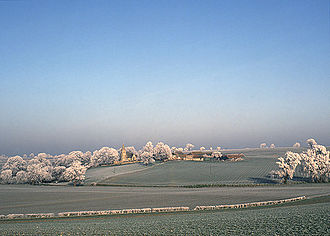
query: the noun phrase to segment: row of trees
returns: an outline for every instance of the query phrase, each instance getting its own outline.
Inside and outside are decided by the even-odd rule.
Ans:
[[[259,147],[262,148],[267,148],[267,144],[265,143],[261,143]],[[270,144],[269,148],[275,148],[275,144]]]
[[[290,151],[286,153],[284,157],[280,157],[276,163],[278,164],[279,170],[271,172],[271,176],[281,179],[285,184],[290,179],[292,179],[294,175],[297,170],[305,177],[310,178],[314,182],[328,182],[330,175],[330,163],[329,159],[330,151],[327,151],[326,146],[318,145],[314,139],[308,139],[307,142],[309,145],[309,149],[300,153],[295,153]]]
[[[275,148],[276,147],[275,144],[270,144],[269,147],[267,147],[267,144],[265,143],[261,143],[259,147],[259,148]],[[296,148],[300,148],[300,146],[301,146],[299,142],[296,142],[292,147]]]
[[[1,172],[0,177],[3,183],[10,183],[8,184],[17,183],[22,183],[36,184],[52,182],[72,182],[75,184],[82,182],[85,178],[84,175],[88,167],[82,164],[83,159],[77,159],[79,158],[89,154],[90,153],[83,153],[79,151],[69,153],[67,156],[63,154],[58,156],[53,157],[49,154],[41,153],[29,160],[25,160],[19,156],[10,157],[4,165]]]
[[[78,184],[84,181],[86,170],[93,167],[97,167],[103,165],[110,165],[120,160],[121,153],[121,149],[116,150],[116,149],[108,147],[102,147],[102,148],[91,153],[90,151],[85,152],[79,151],[73,151],[68,154],[63,154],[54,156],[44,153],[40,153],[35,156],[34,154],[19,156],[15,156],[8,158],[6,163],[3,165],[0,177],[1,182],[11,184],[18,183],[22,183],[36,184],[54,182],[73,182],[74,184]],[[154,163],[157,159],[158,161],[172,159],[172,154],[176,151],[189,151],[195,146],[191,144],[187,144],[185,148],[180,148],[172,147],[172,149],[166,144],[159,142],[155,146],[149,141],[141,150],[136,151],[134,147],[125,147],[126,152],[136,156],[138,161],[148,164]]]

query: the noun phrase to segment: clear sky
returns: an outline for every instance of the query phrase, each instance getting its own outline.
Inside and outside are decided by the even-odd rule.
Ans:
[[[311,136],[324,145],[330,145],[330,128],[329,1],[315,0],[217,1],[129,1],[33,1],[0,1],[0,154],[16,154],[45,152],[55,154],[76,150],[91,151],[104,146],[119,147],[122,143],[139,147],[149,140],[154,142],[163,141],[172,146],[181,146],[190,141],[197,146],[220,146],[226,148],[259,146],[261,142],[274,143],[278,146],[290,146],[297,141],[303,142]]]

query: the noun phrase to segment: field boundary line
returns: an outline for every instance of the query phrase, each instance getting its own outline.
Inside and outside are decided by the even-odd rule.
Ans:
[[[190,208],[185,206],[173,207],[166,207],[144,208],[131,209],[113,210],[89,211],[74,211],[70,212],[50,213],[38,213],[20,214],[16,214],[0,215],[0,221],[6,220],[31,219],[41,219],[62,218],[75,217],[98,216],[120,215],[137,214],[164,213],[183,212],[207,211],[212,210],[233,209],[242,208],[247,208],[264,206],[275,205],[297,201],[306,200],[306,196],[299,196],[299,197],[277,200],[264,201],[247,203],[237,204],[223,205],[201,206],[195,206],[194,208]]]
[[[265,183],[249,183],[243,184],[245,183],[239,184],[204,184],[184,185],[151,185],[131,184],[126,184],[106,183],[99,182],[95,184],[97,185],[95,186],[101,186],[122,187],[152,187],[159,188],[157,187],[180,188],[208,188],[229,187],[258,187],[273,186],[280,187],[292,185],[308,184],[310,183],[302,182],[291,182],[284,185],[284,184],[277,183],[279,184]]]

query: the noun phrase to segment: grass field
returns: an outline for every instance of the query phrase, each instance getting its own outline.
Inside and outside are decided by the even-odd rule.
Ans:
[[[277,169],[276,161],[278,157],[283,156],[285,152],[293,148],[277,148],[275,149],[246,149],[231,151],[224,151],[223,153],[243,152],[247,157],[242,161],[232,162],[228,161],[220,162],[204,162],[182,161],[173,161],[165,163],[143,171],[129,173],[110,177],[97,181],[101,184],[148,186],[177,186],[198,185],[221,184],[231,184],[235,185],[242,184],[254,184],[277,183],[273,180],[266,177],[271,170]],[[293,149],[296,151],[301,151],[301,149]]]
[[[1,234],[6,235],[30,234],[37,235],[51,234],[64,235],[74,235],[78,234],[91,235],[181,235],[221,235],[225,234],[236,235],[248,235],[252,234],[261,235],[330,235],[330,230],[329,225],[330,209],[329,196],[317,202],[310,201],[274,207],[266,207],[260,208],[191,213],[180,213],[162,214],[119,216],[64,219],[42,220],[14,221],[0,222]]]

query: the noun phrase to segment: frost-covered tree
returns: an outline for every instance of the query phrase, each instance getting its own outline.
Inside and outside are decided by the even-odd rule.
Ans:
[[[143,151],[146,152],[154,153],[153,152],[153,147],[154,149],[152,142],[150,141],[149,140],[143,148]]]
[[[171,146],[171,150],[172,154],[175,154],[177,150],[177,148],[173,146],[172,148]]]
[[[136,150],[134,146],[127,146],[129,147],[125,147],[126,152],[136,156],[138,156],[138,152]]]
[[[142,149],[138,151],[139,160],[143,161],[145,163],[149,163],[149,159],[153,158],[154,154],[154,149],[153,145],[151,141],[149,141]]]
[[[7,160],[9,157],[5,155],[0,155],[0,160]]]
[[[172,154],[171,150],[169,146],[161,142],[159,142],[154,148],[153,153],[156,160],[165,160],[170,159],[172,158]]]
[[[32,165],[28,165],[27,170],[28,178],[28,182],[32,184],[38,184],[52,181],[52,168],[49,166],[42,167],[42,165],[40,164],[30,164]]]
[[[87,169],[86,167],[82,165],[80,161],[75,161],[70,167],[65,170],[61,177],[63,181],[72,182],[74,185],[82,183],[85,178],[85,174]]]
[[[269,148],[275,148],[275,144],[270,144]]]
[[[184,151],[191,151],[195,146],[193,144],[189,143],[187,144],[186,145],[184,149]]]
[[[292,146],[295,148],[300,148],[300,146],[301,146],[299,142],[297,142]]]
[[[267,144],[265,143],[261,143],[260,146],[260,148],[266,148],[267,146]]]
[[[141,160],[144,162],[145,161],[149,159],[153,158],[153,154],[149,152],[141,152],[140,156],[139,154]]]
[[[87,151],[89,152],[84,153],[81,151],[73,151],[68,154],[62,154],[54,157],[56,166],[63,166],[67,167],[67,168],[71,166],[73,162],[79,161],[83,164],[82,165],[88,166],[90,164],[91,156],[91,152]]]
[[[150,159],[157,160],[164,160],[171,159],[172,157],[172,152],[176,152],[178,150],[174,147],[172,147],[172,149],[167,145],[161,142],[157,143],[158,144],[154,147],[152,143],[150,141],[138,152],[140,160],[147,164],[154,162]]]
[[[53,174],[52,172],[53,178],[57,181],[63,181],[64,178],[62,176],[66,169],[66,167],[64,166],[57,166],[53,168]]]
[[[80,158],[74,155],[71,155],[61,154],[59,155],[54,157],[55,161],[55,165],[58,166],[63,166],[67,168],[70,167],[73,162],[81,160],[80,159]]]
[[[2,174],[2,181],[5,183],[28,183],[35,184],[52,181],[52,171],[53,167],[49,160],[45,159],[51,157],[51,155],[43,153],[40,153],[32,159],[27,162],[20,157],[21,156],[16,156],[9,158],[3,167]]]
[[[29,182],[29,176],[27,172],[25,171],[21,171],[17,172],[17,173],[15,177],[15,182],[18,184],[24,184]]]
[[[220,159],[222,157],[222,153],[218,151],[214,151],[214,153],[213,151],[211,157],[213,158]]]
[[[330,177],[330,167],[329,158],[330,152],[325,149],[327,148],[321,145],[318,145],[314,139],[308,139],[307,142],[310,146],[308,150],[303,152],[300,154],[291,152],[287,152],[285,158],[280,157],[277,163],[279,165],[280,171],[273,171],[272,175],[282,178],[286,182],[287,180],[292,178],[297,166],[299,165],[300,169],[305,176],[310,177],[312,181],[317,182],[328,182]]]
[[[104,147],[99,150],[97,150],[93,152],[93,156],[91,158],[91,166],[98,167],[96,166],[104,165],[108,165],[112,164],[116,161],[119,161],[119,154],[117,150],[113,148],[105,147]]]
[[[277,163],[280,170],[272,173],[275,175],[276,175],[283,180],[284,183],[287,183],[288,180],[293,178],[294,173],[296,168],[301,162],[301,158],[299,154],[289,151],[287,152],[286,153],[284,158],[282,157],[278,158],[278,162],[275,163]]]
[[[49,158],[49,155],[44,153],[40,153],[32,159],[27,162],[29,164],[27,165],[36,164],[41,164],[43,166],[52,166],[51,161],[45,158]]]
[[[311,138],[306,141],[307,143],[307,145],[308,143],[310,147],[311,147],[312,149],[313,145],[317,145],[317,142],[313,139]]]
[[[53,180],[52,173],[53,168],[49,160],[47,160],[45,155],[43,154],[45,153],[40,153],[42,154],[39,154],[29,161],[28,160],[27,169],[28,182],[32,184],[38,184],[46,182],[50,182]]]
[[[80,163],[81,161],[81,164],[87,167],[88,169],[91,161],[92,155],[93,154],[89,151],[88,151],[86,152],[85,152],[81,158]]]
[[[306,176],[310,177],[314,182],[327,182],[329,181],[330,173],[330,163],[329,159],[330,151],[327,151],[325,146],[319,145],[318,145],[314,139],[310,139],[306,141],[311,145],[311,148],[306,151],[305,151],[300,154],[302,159],[303,169],[305,172]]]
[[[44,153],[40,153],[36,156],[43,159],[47,159],[52,158],[52,155]]]
[[[205,147],[200,147],[200,151],[205,151]]]
[[[91,152],[84,153],[80,151],[73,151],[68,154],[63,154],[56,156],[44,153],[40,153],[37,155],[31,154],[32,159],[27,161],[19,156],[15,156],[8,159],[4,165],[0,174],[1,182],[6,183],[24,183],[37,184],[55,181],[67,181],[76,183],[81,182],[84,178],[83,176],[86,171],[86,169],[91,167],[91,161],[94,166],[105,164],[112,164],[115,160],[119,160],[118,152],[114,149],[105,147],[95,151],[93,154],[93,160]],[[128,149],[136,152],[134,148]],[[26,159],[30,158],[26,155],[24,155]]]
[[[69,153],[68,156],[71,157],[72,160],[76,161],[80,161],[82,165],[86,165],[89,164],[90,160],[92,155],[91,152],[87,151],[89,152],[84,153],[81,151],[73,151]]]
[[[8,158],[6,163],[3,165],[2,170],[10,170],[12,171],[12,175],[15,176],[17,172],[21,171],[22,170],[26,170],[27,165],[26,161],[21,158],[23,157],[18,156],[15,156]]]
[[[1,178],[2,183],[10,184],[15,182],[15,179],[13,178],[12,171],[9,169],[5,169],[7,170],[3,170],[0,175],[0,180]]]

